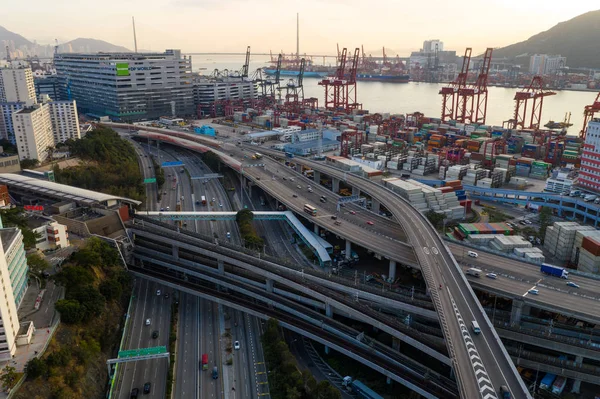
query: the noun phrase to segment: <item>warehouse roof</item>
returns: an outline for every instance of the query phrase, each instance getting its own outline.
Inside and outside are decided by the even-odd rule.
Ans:
[[[15,188],[21,188],[26,190],[64,200],[69,200],[85,204],[104,203],[111,201],[119,200],[126,203],[138,205],[142,202],[131,199],[98,192],[39,179],[18,174],[6,173],[0,174],[0,183]]]

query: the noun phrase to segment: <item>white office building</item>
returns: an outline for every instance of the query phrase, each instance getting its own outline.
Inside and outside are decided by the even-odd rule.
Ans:
[[[440,52],[444,50],[444,47],[443,42],[438,39],[433,39],[435,40],[427,40],[423,42],[423,47],[422,52],[427,53],[431,53]]]
[[[33,75],[30,67],[20,66],[18,67],[8,66],[0,69],[0,103],[13,102],[22,102],[31,104],[36,102],[35,86],[34,85]]]
[[[30,216],[27,221],[28,225],[34,233],[36,233],[40,236],[36,240],[36,249],[43,251],[69,247],[70,244],[68,236],[67,227],[63,225],[51,218],[40,216]]]

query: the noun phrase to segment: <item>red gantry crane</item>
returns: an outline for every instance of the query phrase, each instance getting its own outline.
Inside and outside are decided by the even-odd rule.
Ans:
[[[585,140],[587,132],[587,126],[590,120],[592,120],[596,112],[600,112],[600,93],[598,93],[593,104],[589,105],[584,108],[584,121],[582,129],[580,132],[580,138]]]
[[[356,78],[358,65],[360,54],[360,49],[356,47],[350,68],[348,72],[346,71],[347,57],[347,49],[344,47],[339,57],[338,67],[334,76],[325,78],[317,84],[325,86],[325,108],[329,110],[348,113],[355,109],[361,109],[361,104],[357,103]]]
[[[458,89],[457,96],[457,104],[455,118],[456,121],[462,123],[485,123],[487,110],[487,80],[491,62],[493,48],[488,48],[485,53],[479,74],[475,83],[470,86],[464,86]]]
[[[442,123],[452,119],[456,119],[457,97],[458,91],[466,86],[467,82],[467,78],[471,56],[472,48],[466,48],[461,71],[453,82],[450,83],[449,86],[442,88],[439,93],[442,95],[442,113],[441,117]]]
[[[514,118],[512,121],[512,129],[531,129],[538,130],[540,126],[544,97],[555,95],[557,93],[550,91],[545,91],[542,76],[534,76],[529,86],[524,91],[520,91],[516,93],[514,98],[515,102],[515,111]],[[528,112],[528,106],[529,100],[532,100],[532,106]]]

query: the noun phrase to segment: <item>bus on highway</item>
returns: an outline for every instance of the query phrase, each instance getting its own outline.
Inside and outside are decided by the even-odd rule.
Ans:
[[[290,152],[285,152],[285,156],[288,158],[294,158],[294,154]]]
[[[202,205],[206,205],[207,201],[206,202],[206,198],[205,196],[201,196],[201,201]]]
[[[253,159],[257,159],[258,160],[262,158],[263,156],[263,155],[257,152],[252,156]]]
[[[304,207],[304,211],[312,215],[312,216],[316,216],[317,214],[317,209],[314,207],[308,204],[305,204]]]
[[[203,354],[202,357],[202,370],[208,370],[208,354]]]

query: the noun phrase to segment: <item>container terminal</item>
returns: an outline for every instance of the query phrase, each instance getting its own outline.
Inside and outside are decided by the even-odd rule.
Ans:
[[[478,74],[474,79],[470,77],[471,48],[466,48],[462,67],[456,79],[440,89],[441,114],[435,117],[416,112],[408,114],[370,113],[358,102],[356,83],[362,51],[357,47],[352,53],[342,48],[335,74],[321,78],[318,84],[323,87],[324,99],[304,98],[302,74],[284,84],[281,73],[283,62],[280,54],[274,75],[249,79],[246,73],[246,84],[254,85],[256,94],[233,98],[223,95],[221,99],[204,103],[198,110],[198,119],[209,117],[219,122],[257,131],[246,138],[258,144],[273,136],[282,141],[292,141],[287,144],[278,144],[277,148],[299,156],[321,156],[330,150],[334,156],[342,157],[387,174],[445,181],[459,180],[470,186],[497,188],[505,186],[523,190],[533,181],[546,181],[545,190],[549,192],[565,193],[577,186],[588,123],[600,109],[600,94],[584,109],[585,119],[577,136],[566,135],[567,123],[554,123],[551,129],[541,124],[544,101],[557,93],[546,90],[542,77],[536,75],[527,87],[515,91],[513,112],[500,127],[486,124],[487,102],[487,80],[493,50],[488,48]],[[305,60],[301,59],[300,73],[306,66]],[[467,206],[466,199],[460,198],[460,206]]]

